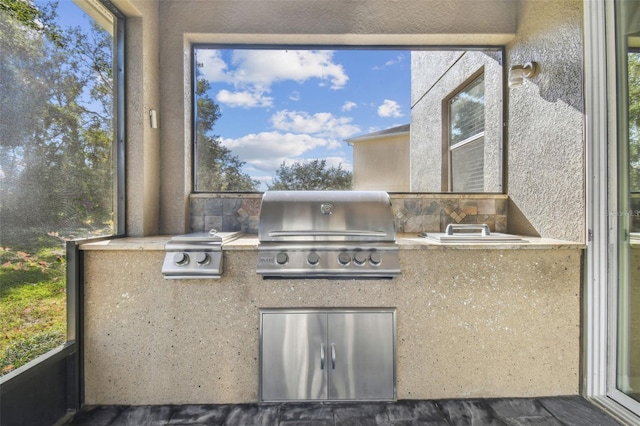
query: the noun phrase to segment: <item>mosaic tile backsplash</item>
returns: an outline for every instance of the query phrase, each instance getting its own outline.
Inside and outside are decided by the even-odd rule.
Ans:
[[[487,224],[493,232],[507,232],[507,222],[508,196],[500,194],[390,194],[397,233],[443,232],[447,225],[451,223],[476,224]],[[249,234],[257,234],[262,194],[193,194],[190,199],[191,233],[214,229],[225,232],[240,231]]]

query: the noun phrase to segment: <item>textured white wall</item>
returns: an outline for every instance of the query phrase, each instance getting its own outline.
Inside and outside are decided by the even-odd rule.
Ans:
[[[583,130],[583,86],[582,77],[583,55],[582,28],[582,0],[536,0],[522,3],[518,19],[519,23],[517,38],[507,45],[507,66],[533,61],[538,62],[541,68],[539,75],[525,82],[524,86],[508,91],[508,160],[507,191],[511,201],[509,208],[509,229],[514,233],[537,234],[541,236],[585,242],[585,146]]]

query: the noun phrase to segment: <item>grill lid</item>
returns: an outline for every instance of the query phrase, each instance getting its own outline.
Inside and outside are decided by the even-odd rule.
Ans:
[[[395,231],[389,195],[382,191],[268,191],[263,194],[258,234],[259,242],[312,241],[354,241],[395,242]]]
[[[270,191],[263,195],[258,232],[259,236],[257,272],[265,278],[337,278],[342,279],[363,278],[388,279],[398,275],[400,270],[391,203],[387,193],[380,191]]]

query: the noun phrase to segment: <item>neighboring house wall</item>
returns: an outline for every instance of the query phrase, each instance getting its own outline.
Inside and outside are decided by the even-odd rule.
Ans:
[[[391,192],[409,192],[409,133],[403,133],[394,135],[384,135],[378,138],[357,141],[353,141],[353,190],[381,190]]]
[[[507,192],[511,201],[509,208],[509,228],[512,232],[585,242],[585,146],[583,128],[583,86],[582,75],[583,57],[582,24],[583,6],[581,0],[540,0],[521,2],[517,38],[507,45],[507,67],[536,60],[540,67],[539,75],[525,82],[523,86],[508,91],[508,155]]]
[[[411,190],[419,192],[438,192],[448,190],[448,172],[443,166],[447,161],[445,133],[448,123],[446,112],[447,106],[446,100],[468,83],[470,78],[483,70],[485,77],[484,192],[502,192],[502,115],[503,107],[502,98],[503,86],[502,79],[503,71],[499,52],[487,53],[476,51],[413,51],[411,73]]]

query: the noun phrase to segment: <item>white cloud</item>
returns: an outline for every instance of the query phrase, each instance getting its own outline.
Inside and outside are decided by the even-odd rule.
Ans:
[[[198,55],[197,60],[202,66],[198,68],[198,71],[206,80],[216,82],[229,82],[228,69],[227,65],[221,57],[220,51],[214,50],[200,49],[202,50],[198,50]]]
[[[356,107],[357,107],[357,104],[354,102],[350,101],[346,101],[341,108],[342,111],[346,112],[350,111]]]
[[[243,91],[231,92],[223,88],[216,96],[216,100],[220,103],[232,107],[241,107],[245,108],[262,107],[269,107],[273,105],[273,98],[265,96],[263,92],[257,92]]]
[[[295,101],[299,101],[301,99],[301,95],[300,92],[296,91],[293,91],[289,96],[289,100]]]
[[[394,118],[403,116],[400,106],[396,101],[385,99],[382,105],[379,106],[377,110],[378,115],[383,118],[394,117]]]
[[[375,66],[374,65],[373,70],[381,70],[387,67],[389,67],[401,62],[405,59],[403,54],[399,54],[396,58],[387,61],[381,66]]]
[[[208,52],[200,54],[197,60],[204,65],[200,70],[204,77],[213,82],[225,82],[240,87],[254,86],[258,89],[267,91],[274,82],[290,80],[296,81],[301,83],[314,78],[329,82],[332,89],[340,89],[344,87],[349,79],[342,65],[333,62],[333,51],[291,50],[257,50],[237,49],[232,52],[231,64],[227,64],[223,61],[219,51],[211,50],[203,50],[199,52]]]
[[[352,123],[352,118],[348,117],[337,117],[330,113],[326,112],[311,114],[306,112],[283,110],[277,112],[271,117],[271,121],[274,128],[278,130],[299,133],[311,134],[328,137],[339,138],[343,139],[354,135],[361,132],[360,128]]]
[[[264,132],[256,134],[250,134],[236,139],[222,138],[222,144],[233,151],[243,161],[259,170],[267,170],[272,171],[276,170],[285,159],[299,157],[314,149],[321,148],[325,149],[340,146],[339,142],[329,139],[302,134],[285,133],[275,132]]]

